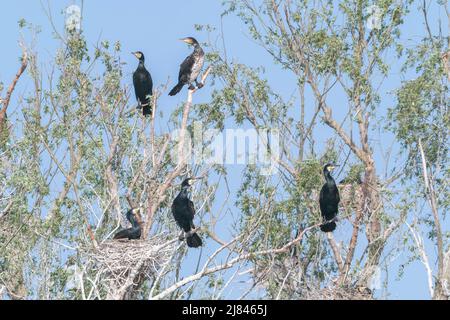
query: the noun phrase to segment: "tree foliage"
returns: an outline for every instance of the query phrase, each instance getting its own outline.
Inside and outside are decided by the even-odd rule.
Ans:
[[[448,35],[435,34],[426,7],[411,1],[377,0],[375,17],[371,0],[274,1],[225,0],[222,18],[238,19],[261,51],[292,83],[285,82],[296,94],[287,97],[270,78],[269,66],[255,66],[227,56],[227,48],[206,42],[208,68],[203,75],[202,84],[210,76],[211,95],[208,102],[194,105],[195,90],[170,114],[158,105],[160,94],[166,94],[166,86],[158,87],[153,97],[154,116],[144,119],[136,109],[125,78],[121,42],[102,40],[92,49],[82,32],[54,33],[60,46],[45,69],[33,43],[23,45],[26,76],[34,86],[19,97],[15,113],[8,109],[10,98],[1,99],[0,139],[0,296],[12,299],[166,299],[221,298],[227,288],[243,279],[250,283],[241,297],[280,299],[370,299],[381,296],[377,282],[384,266],[392,261],[392,247],[408,248],[411,255],[403,265],[419,260],[425,265],[430,294],[434,299],[450,297],[450,254],[448,234],[448,111]],[[235,203],[218,193],[219,184],[227,179],[227,167],[172,158],[171,153],[185,154],[170,134],[179,128],[182,136],[193,133],[197,121],[221,132],[230,125],[258,130],[259,142],[270,147],[270,141],[262,129],[277,128],[280,136],[279,155],[271,147],[269,153],[278,170],[276,175],[265,175],[266,168],[258,164],[246,165],[236,194]],[[180,180],[189,175],[206,177],[193,194],[208,254],[201,253],[194,270],[186,269],[187,261],[194,259],[178,237],[178,231],[169,211]],[[331,161],[341,164],[337,179],[342,196],[338,233],[324,235],[320,231],[321,217],[317,199],[323,182],[322,167]],[[143,239],[135,243],[114,244],[110,237],[126,223],[123,214],[131,207],[141,207],[143,214]],[[425,26],[423,41],[411,47],[403,37],[405,23],[416,9],[422,10]],[[425,249],[424,238],[437,248],[437,265]],[[38,38],[38,29],[21,19],[18,26]],[[197,26],[197,32],[222,37],[212,26]],[[396,136],[392,147],[387,146],[388,133]],[[116,264],[108,257],[131,257]],[[201,149],[211,148],[211,141],[202,141]],[[218,225],[227,223],[228,234]],[[393,55],[402,65],[392,65]],[[214,212],[224,200],[223,211]],[[158,126],[157,118],[164,120],[165,126]],[[0,82],[0,96],[6,85]],[[400,83],[396,73],[405,79]]]

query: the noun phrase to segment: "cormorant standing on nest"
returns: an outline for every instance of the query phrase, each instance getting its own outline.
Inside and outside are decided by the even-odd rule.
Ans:
[[[181,190],[180,192],[173,202],[172,207],[172,212],[176,222],[177,222],[178,226],[184,230],[188,246],[193,248],[197,248],[202,246],[202,241],[198,234],[192,232],[195,228],[193,221],[195,214],[195,210],[193,202],[188,198],[188,191],[196,180],[196,178],[189,178],[184,180],[181,186]]]
[[[195,88],[192,83],[195,82],[198,88],[202,85],[198,83],[197,79],[202,69],[204,61],[204,51],[200,46],[197,40],[191,37],[185,38],[180,40],[190,45],[194,45],[194,50],[192,54],[185,59],[181,65],[179,74],[178,83],[169,93],[170,96],[174,96],[180,92],[184,85],[189,85],[189,89],[192,90]]]
[[[320,208],[322,216],[325,222],[320,227],[323,232],[331,232],[335,230],[336,226],[335,219],[338,213],[338,205],[340,201],[339,191],[336,185],[335,181],[331,175],[331,172],[335,169],[335,165],[328,164],[324,167],[323,171],[326,181],[321,190],[320,195]]]
[[[139,64],[136,70],[133,74],[133,83],[134,85],[136,98],[138,102],[139,106],[143,108],[143,115],[146,116],[152,114],[151,96],[153,95],[153,83],[152,78],[149,72],[145,67],[145,58],[143,53],[139,51],[132,53],[139,61]]]
[[[120,231],[114,236],[114,239],[126,239],[133,240],[140,239],[141,235],[141,219],[139,209],[132,209],[127,212],[127,218],[129,222],[130,222],[132,226],[131,228]]]

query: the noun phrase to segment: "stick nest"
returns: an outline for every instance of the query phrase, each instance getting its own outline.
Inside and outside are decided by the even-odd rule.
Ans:
[[[115,292],[121,291],[128,292],[134,287],[138,286],[144,280],[150,278],[155,277],[163,266],[170,262],[171,257],[178,240],[168,240],[164,235],[160,235],[147,240],[110,240],[106,241],[96,248],[87,249],[83,253],[90,263],[96,274],[102,278],[102,282]]]
[[[369,288],[363,287],[341,287],[335,286],[328,288],[324,288],[320,290],[308,292],[306,299],[309,300],[373,300],[372,294]]]

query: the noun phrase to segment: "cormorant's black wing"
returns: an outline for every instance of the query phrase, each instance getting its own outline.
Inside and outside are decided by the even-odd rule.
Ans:
[[[152,96],[153,92],[153,84],[152,79],[150,73],[145,69],[141,69],[143,70],[138,69],[133,75],[133,82],[135,90],[136,98],[142,104],[147,104],[150,102],[148,96]]]
[[[180,66],[179,81],[179,83],[188,83],[189,81],[189,76],[192,70],[192,68],[195,62],[195,58],[193,54],[192,54],[186,58],[182,63]]]
[[[336,185],[335,190],[335,194],[336,204],[339,204],[340,200],[340,196],[339,191]]]
[[[190,200],[188,200],[188,207],[189,213],[191,220],[193,220],[195,215],[195,210],[194,203]]]
[[[125,229],[120,231],[115,234],[114,239],[128,239],[130,234],[130,230],[129,229]]]
[[[320,209],[323,217],[326,209],[325,201],[324,196],[326,185],[324,185],[321,190],[320,192],[319,199]]]
[[[120,239],[124,239],[135,240],[140,239],[141,233],[141,228],[139,227],[132,227],[134,228],[125,229],[118,232],[114,237],[115,240]]]

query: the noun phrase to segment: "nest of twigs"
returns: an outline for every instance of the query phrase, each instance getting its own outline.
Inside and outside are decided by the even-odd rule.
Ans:
[[[278,298],[299,300],[373,300],[373,296],[371,290],[367,287],[355,285],[340,285],[330,282],[330,286],[323,288],[313,284],[306,280],[302,275],[298,260],[288,258],[281,261],[273,261],[271,266],[267,268],[267,263],[264,265],[257,265],[254,272],[255,278],[260,279],[265,286],[275,288],[272,292],[276,293]]]
[[[163,266],[169,263],[178,239],[174,240],[169,240],[165,237],[160,235],[147,240],[112,240],[106,241],[96,248],[86,250],[84,254],[90,262],[93,270],[104,285],[106,285],[109,299],[124,299],[137,287],[146,279],[154,278]]]
[[[365,287],[343,287],[333,286],[335,287],[325,288],[315,291],[309,291],[307,297],[308,300],[373,300],[372,293],[370,289]]]

